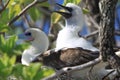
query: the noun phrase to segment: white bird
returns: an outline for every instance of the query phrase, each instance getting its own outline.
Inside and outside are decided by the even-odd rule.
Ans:
[[[22,35],[26,41],[30,42],[31,44],[31,46],[27,49],[23,51],[25,52],[23,52],[21,61],[22,63],[23,64],[28,66],[30,63],[31,61],[32,63],[32,59],[33,61],[36,57],[37,56],[41,54],[46,51],[47,51],[49,45],[49,41],[47,36],[44,32],[39,29],[35,28],[31,28],[27,29],[23,35]]]
[[[72,3],[69,3],[65,6],[67,7],[58,4],[58,6],[59,6],[65,9],[66,11],[67,9],[67,12],[63,12],[57,11],[55,12],[59,13],[65,17],[65,27],[61,30],[59,31],[58,36],[56,42],[56,51],[58,50],[66,47],[67,48],[83,47],[81,48],[86,49],[93,51],[98,51],[98,49],[92,46],[93,45],[82,37],[79,37],[79,31],[81,31],[84,24],[84,16],[80,7]]]
[[[61,30],[59,31],[56,43],[56,47],[55,50],[58,51],[64,48],[68,48],[69,51],[70,48],[74,49],[73,48],[79,47],[83,49],[83,52],[82,50],[78,51],[79,55],[77,54],[75,54],[77,50],[73,50],[76,51],[72,53],[68,51],[68,53],[67,54],[67,50],[65,54],[62,59],[60,60],[65,61],[70,65],[71,63],[71,65],[75,63],[74,60],[77,60],[75,61],[79,63],[77,64],[81,64],[82,63],[82,59],[83,59],[83,62],[87,60],[85,59],[88,59],[88,62],[92,60],[89,59],[93,57],[90,56],[91,55],[89,54],[94,55],[92,54],[88,51],[88,54],[86,54],[88,49],[89,50],[94,52],[95,51],[99,51],[99,49],[98,49],[91,44],[90,42],[83,38],[78,36],[79,31],[81,31],[84,24],[84,16],[80,7],[72,3],[69,3],[65,6],[63,6],[58,4],[56,4],[67,11],[63,12],[59,11],[54,11],[62,15],[65,19],[65,27]],[[99,63],[101,64],[95,65],[94,70],[94,75],[97,74],[95,75],[99,74],[98,75],[103,77],[103,75],[105,75],[110,72],[106,70],[105,69],[106,63],[101,63],[103,62]],[[81,78],[85,79],[86,73],[89,71],[88,68],[87,69],[81,70],[79,75],[81,75]],[[96,53],[97,57],[99,56],[99,53]],[[116,53],[119,57],[120,55],[120,54]],[[89,56],[90,57],[87,57],[85,56]],[[63,55],[62,53],[61,56]],[[84,57],[84,59],[82,58],[83,57]],[[67,55],[68,54],[70,55]],[[71,57],[72,56],[74,57]],[[95,60],[95,57],[94,58]]]

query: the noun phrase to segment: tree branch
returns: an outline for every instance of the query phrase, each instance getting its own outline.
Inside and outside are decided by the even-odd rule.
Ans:
[[[3,7],[1,11],[0,9],[0,14],[5,10],[8,5],[10,1],[11,0],[8,0],[4,7]]]
[[[83,36],[84,38],[88,38],[93,37],[93,36],[98,34],[99,32],[99,30],[97,30],[87,35]],[[119,30],[115,30],[114,35],[116,35],[120,36],[120,31]]]
[[[101,60],[101,58],[98,58],[94,60],[89,62],[82,65],[75,66],[71,67],[67,67],[63,68],[62,69],[58,71],[54,74],[49,77],[42,79],[45,80],[53,80],[63,73],[71,73],[75,71],[81,70],[88,67],[98,64]]]
[[[41,3],[46,1],[48,0],[44,0],[38,1],[40,0],[34,0],[32,3],[27,6],[16,16],[7,24],[9,26],[13,23],[22,15],[29,9],[35,5],[39,3]]]
[[[99,33],[99,31],[97,30],[89,34],[84,36],[84,38],[89,38]]]

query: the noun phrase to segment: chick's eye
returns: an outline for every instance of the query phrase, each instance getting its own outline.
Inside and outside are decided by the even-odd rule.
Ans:
[[[32,33],[28,32],[24,34],[27,36],[31,36],[31,34]]]

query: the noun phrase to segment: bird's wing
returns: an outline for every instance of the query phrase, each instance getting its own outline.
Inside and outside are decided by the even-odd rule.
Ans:
[[[83,48],[78,47],[76,48],[69,48],[65,49],[67,48],[64,49],[64,48],[56,52],[55,50],[51,50],[47,51],[41,55],[40,55],[38,59],[40,60],[40,58],[42,58],[40,62],[42,62],[44,65],[49,66],[55,69],[60,69],[64,67],[80,65],[95,59],[98,57],[99,57],[99,52],[95,51],[97,52],[95,52],[88,50],[83,49]]]
[[[69,48],[65,50],[61,50],[60,60],[64,62],[66,65],[71,66],[80,65],[95,59],[99,57],[99,52],[97,51],[93,51],[95,52],[88,50],[78,47],[74,48]]]

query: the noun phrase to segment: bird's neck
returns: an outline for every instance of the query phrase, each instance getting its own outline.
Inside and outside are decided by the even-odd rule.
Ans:
[[[32,48],[32,51],[36,53],[37,55],[37,53],[41,53],[45,52],[48,48],[49,44],[48,38],[41,38],[39,39],[35,39],[37,40],[33,41],[30,49]]]
[[[66,27],[60,32],[63,32],[63,35],[65,35],[69,37],[70,36],[79,37],[78,33],[79,33],[78,29],[77,31],[76,28],[72,27]]]
[[[66,21],[66,23],[65,27],[68,28],[70,28],[68,29],[77,33],[82,30],[83,25],[82,24],[80,25],[79,23],[75,22],[73,24],[72,20],[70,23],[70,21]]]

